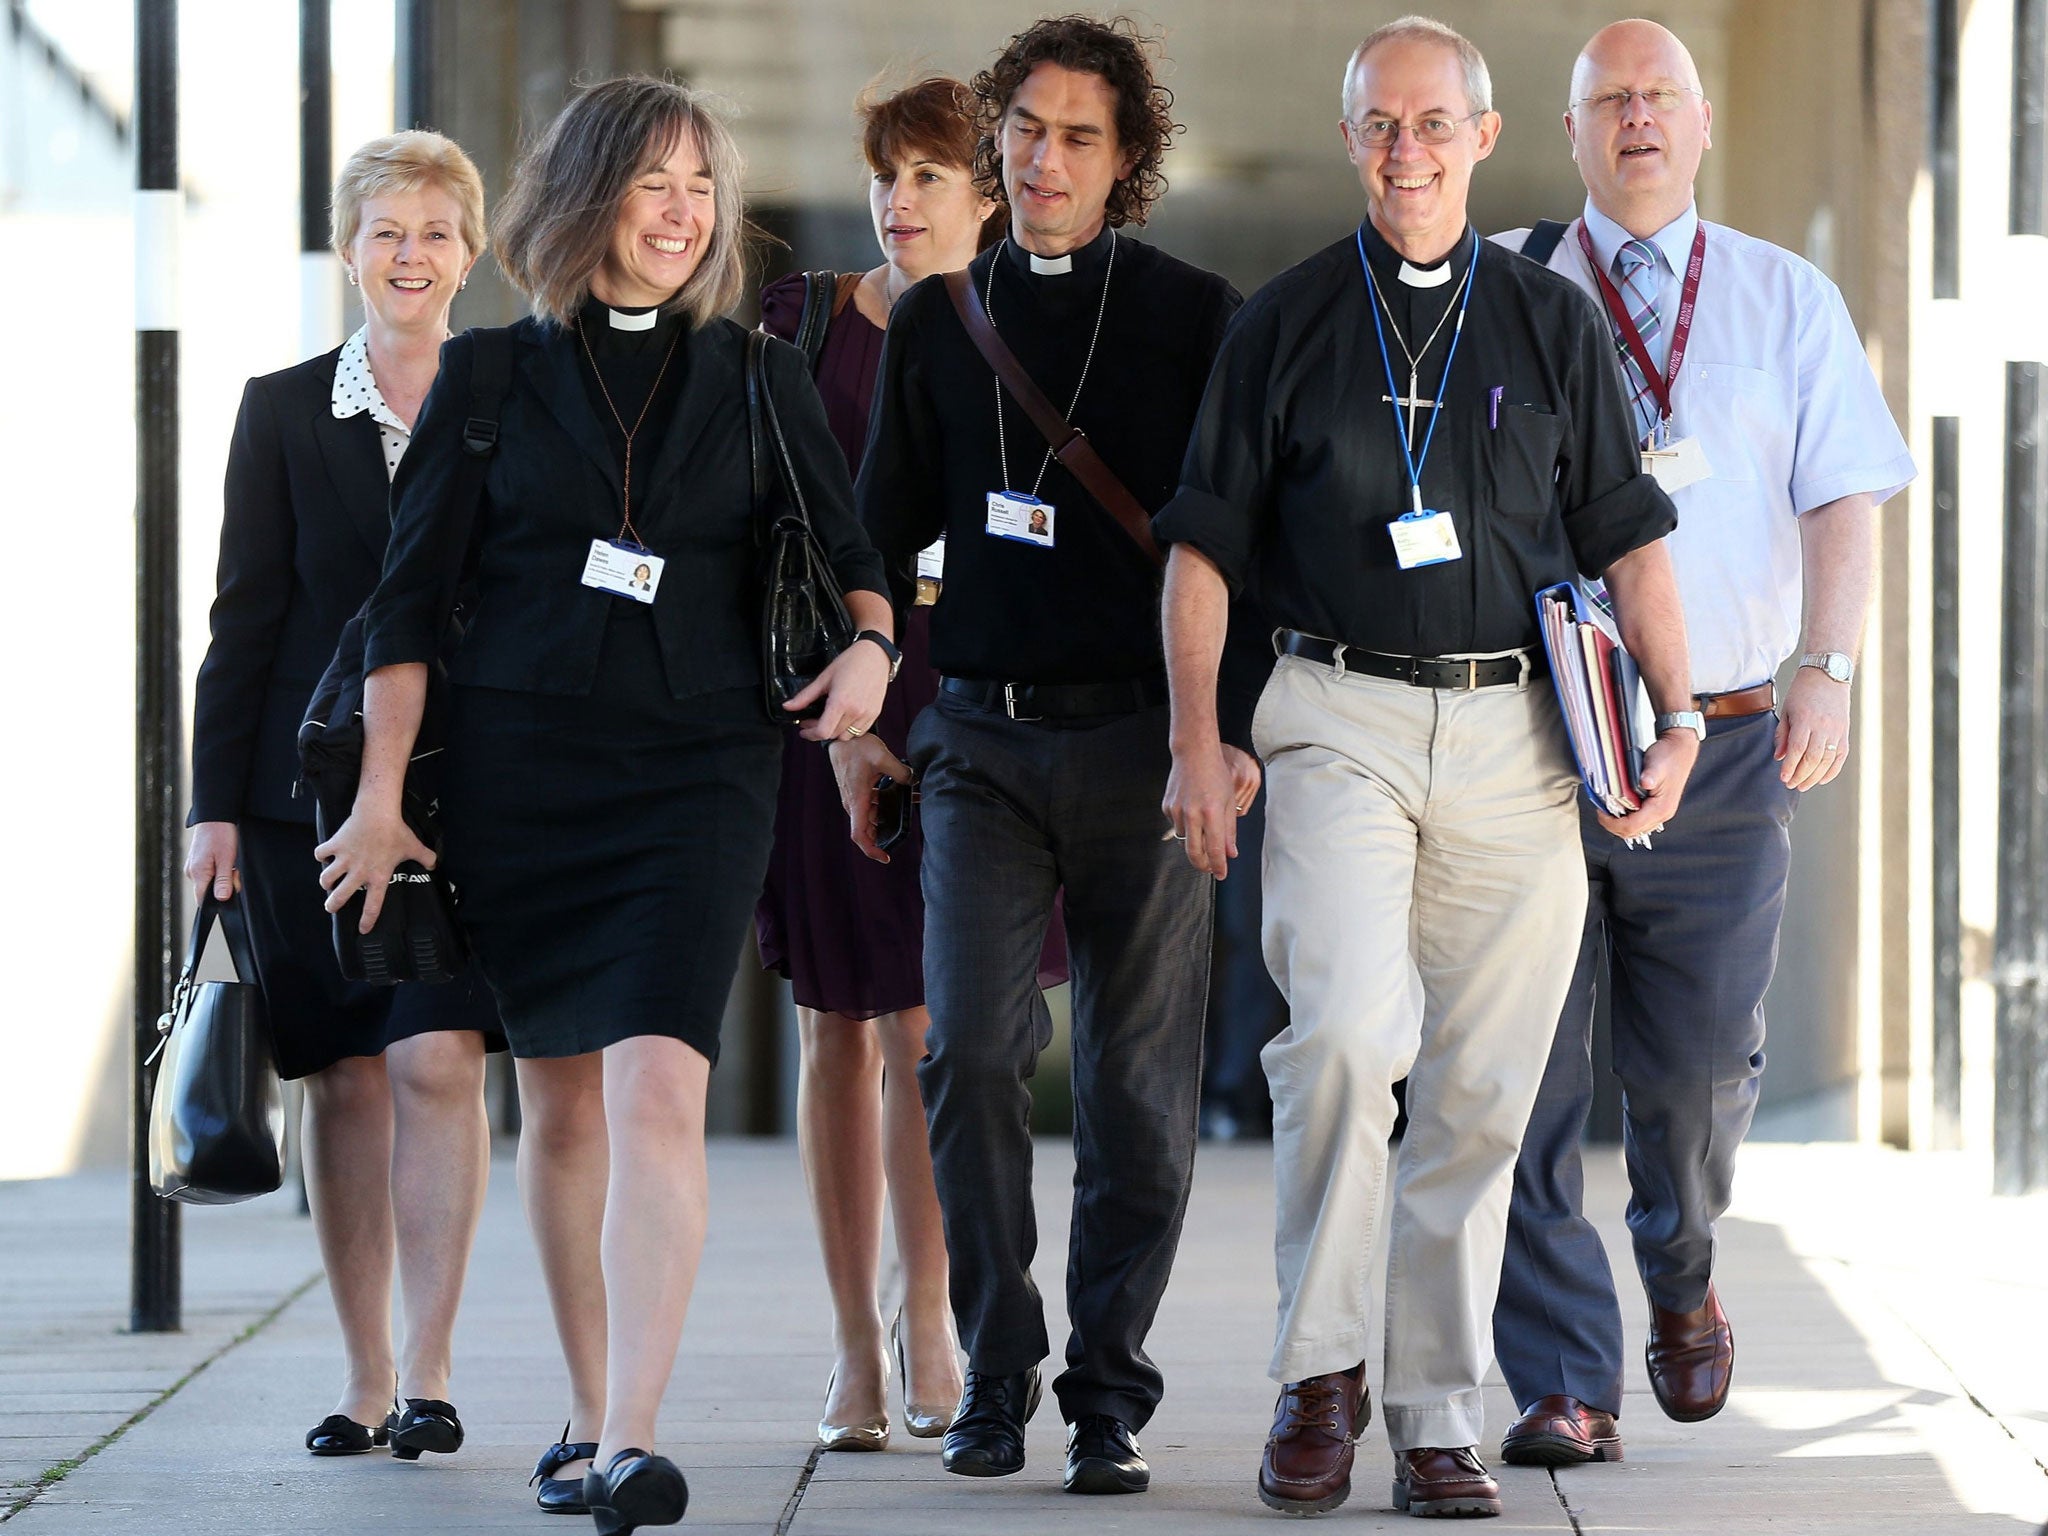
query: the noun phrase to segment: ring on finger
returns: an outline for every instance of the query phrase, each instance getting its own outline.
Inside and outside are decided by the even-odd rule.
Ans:
[[[850,740],[856,739],[866,733],[866,727],[858,725],[849,725],[845,732],[845,739]]]

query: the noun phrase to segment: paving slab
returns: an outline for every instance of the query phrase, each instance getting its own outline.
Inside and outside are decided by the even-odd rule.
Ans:
[[[2048,1479],[2039,1448],[2048,1423],[2048,1375],[2015,1326],[2048,1306],[2048,1200],[1989,1201],[1972,1166],[1851,1147],[1746,1148],[1735,1210],[1723,1225],[1719,1283],[1738,1335],[1737,1388],[1725,1413],[1701,1426],[1664,1421],[1634,1365],[1622,1417],[1626,1462],[1559,1472],[1500,1468],[1507,1511],[1487,1532],[2033,1536],[2048,1515]],[[458,1457],[310,1459],[299,1438],[328,1409],[340,1355],[324,1286],[299,1291],[315,1265],[310,1230],[285,1199],[197,1213],[187,1227],[188,1334],[140,1339],[126,1334],[125,1189],[117,1179],[0,1187],[0,1298],[34,1297],[31,1307],[0,1309],[0,1510],[52,1463],[83,1454],[114,1423],[126,1432],[7,1520],[28,1536],[575,1531],[587,1526],[540,1517],[524,1484],[535,1456],[560,1430],[565,1383],[507,1161],[498,1161],[460,1328],[455,1385],[469,1437]],[[661,1433],[692,1479],[690,1525],[782,1536],[922,1536],[928,1533],[1132,1532],[1140,1536],[1227,1536],[1277,1528],[1252,1486],[1274,1390],[1263,1374],[1274,1317],[1270,1149],[1204,1146],[1180,1260],[1151,1341],[1168,1396],[1142,1437],[1156,1481],[1143,1498],[1075,1500],[1058,1488],[1062,1432],[1050,1394],[1030,1430],[1028,1468],[1012,1480],[961,1480],[942,1473],[935,1443],[899,1436],[882,1455],[812,1455],[830,1321],[793,1145],[736,1141],[713,1144],[711,1235]],[[1057,1341],[1072,1160],[1062,1145],[1041,1144],[1037,1176],[1042,1246],[1036,1269]],[[1390,1457],[1377,1424],[1362,1438],[1352,1501],[1328,1518],[1337,1533],[1414,1530],[1389,1507]],[[1588,1200],[1620,1271],[1629,1275],[1619,1157],[1591,1157]],[[1623,1283],[1632,1359],[1639,1359],[1644,1308],[1631,1278]],[[1496,1377],[1486,1395],[1492,1442],[1514,1412]],[[24,1232],[48,1235],[56,1221],[65,1237],[24,1259]]]

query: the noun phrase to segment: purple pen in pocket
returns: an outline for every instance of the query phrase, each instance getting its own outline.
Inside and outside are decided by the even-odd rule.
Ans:
[[[1504,395],[1504,386],[1494,386],[1489,393],[1489,430],[1496,430],[1498,426],[1499,408]]]

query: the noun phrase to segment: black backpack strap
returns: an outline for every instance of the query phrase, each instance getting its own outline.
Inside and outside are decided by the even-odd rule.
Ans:
[[[1568,222],[1545,219],[1537,222],[1532,228],[1521,249],[1520,254],[1541,266],[1547,266],[1569,226]]]
[[[455,612],[491,458],[498,444],[503,404],[511,386],[516,346],[509,328],[475,327],[466,333],[471,345],[470,414],[465,421],[462,436],[463,454],[458,466],[454,514],[457,523],[448,546],[453,567],[446,575],[449,614]]]
[[[830,269],[804,272],[805,294],[797,328],[793,342],[804,353],[811,371],[815,373],[822,355],[826,335],[835,307],[840,274]]]

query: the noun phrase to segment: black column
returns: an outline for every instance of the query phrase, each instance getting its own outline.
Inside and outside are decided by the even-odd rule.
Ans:
[[[1959,592],[1959,417],[1943,416],[1932,420],[1932,583],[1931,818],[1932,918],[1934,968],[1932,1010],[1933,1147],[1946,1150],[1961,1146],[1961,1084],[1962,945],[1960,851],[1961,749],[1960,745]]]
[[[147,1130],[154,1071],[144,1064],[157,1039],[157,1018],[167,1007],[178,949],[180,821],[179,771],[182,755],[178,585],[178,324],[179,230],[176,0],[136,0],[137,289],[136,428],[137,507],[134,966],[133,992],[131,1329],[138,1332],[178,1331],[182,1323],[179,1208],[153,1194],[148,1183]]]
[[[436,0],[396,0],[396,120],[401,129],[439,128],[435,113],[433,84],[436,59],[434,43]]]
[[[2048,1187],[2048,1012],[2044,1012],[2044,977],[2048,977],[2048,876],[2042,858],[2048,851],[2048,753],[2044,753],[2044,705],[2048,705],[2048,647],[2043,641],[2048,620],[2048,458],[2043,455],[2048,399],[2042,363],[2010,361],[2007,365],[2007,437],[2000,747],[1998,900],[1994,974],[1997,992],[1994,1074],[1994,1189],[2004,1195]]]
[[[329,245],[328,204],[332,171],[331,0],[300,0],[300,118],[301,252],[324,253]]]

